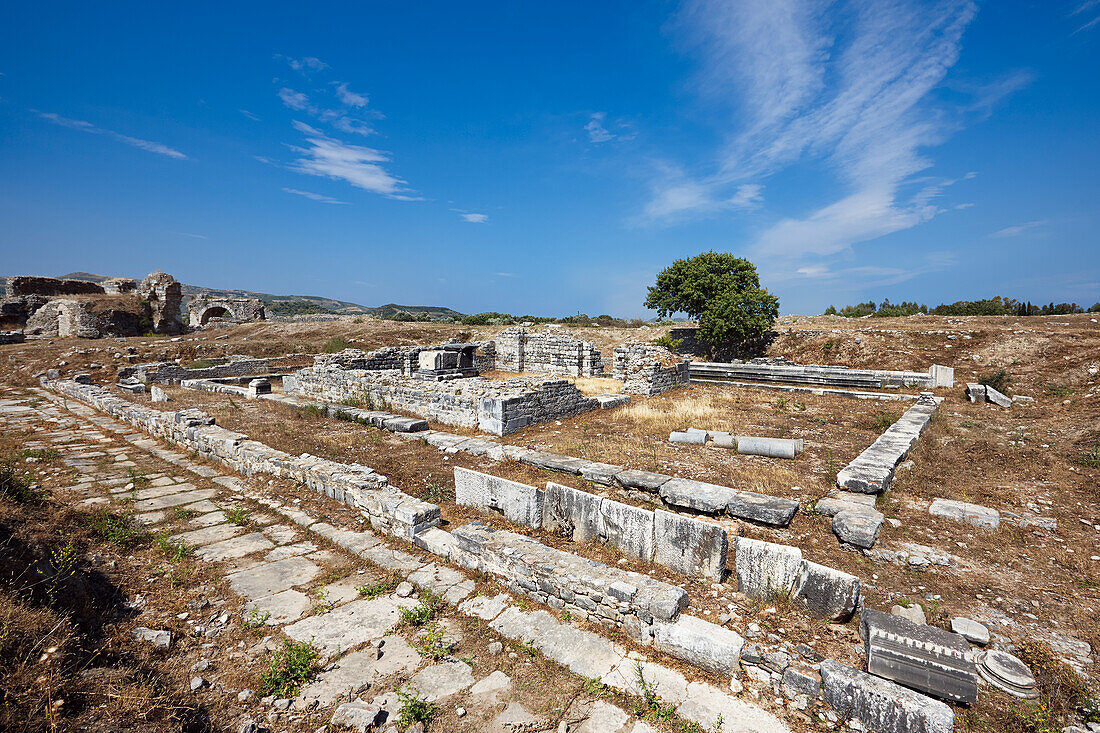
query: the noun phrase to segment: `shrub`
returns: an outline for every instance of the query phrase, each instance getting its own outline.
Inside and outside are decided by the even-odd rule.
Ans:
[[[353,343],[342,337],[334,336],[326,341],[322,347],[322,353],[337,353],[353,347]]]
[[[281,698],[292,697],[297,693],[301,685],[310,680],[314,673],[319,652],[310,642],[297,642],[285,638],[282,646],[273,653],[268,670],[261,676],[260,695],[274,695]]]
[[[44,499],[44,492],[33,483],[29,474],[25,473],[12,461],[0,462],[0,496],[20,504],[34,504],[41,503]]]
[[[404,687],[399,687],[395,690],[402,703],[398,713],[400,727],[404,729],[420,723],[428,724],[437,711],[437,706],[429,703],[414,690],[410,690]]]
[[[653,344],[663,347],[675,353],[679,349],[683,342],[683,339],[675,339],[668,335],[664,335],[652,341]]]
[[[980,377],[978,383],[991,387],[999,392],[1006,393],[1011,380],[1010,376],[1006,370],[1002,368],[994,372]]]
[[[443,605],[443,598],[428,591],[424,591],[417,605],[411,608],[399,608],[404,623],[414,626],[422,626],[433,619]]]

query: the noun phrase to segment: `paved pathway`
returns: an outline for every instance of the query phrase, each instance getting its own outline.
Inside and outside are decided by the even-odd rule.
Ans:
[[[25,447],[58,448],[66,465],[78,470],[81,479],[69,490],[84,505],[126,502],[140,522],[154,530],[161,525],[173,525],[172,539],[189,545],[201,560],[222,563],[230,587],[246,601],[247,618],[281,629],[289,638],[314,642],[329,666],[289,704],[300,707],[348,700],[368,683],[401,679],[435,702],[464,693],[464,699],[502,709],[490,722],[488,730],[516,730],[505,724],[537,719],[515,699],[508,676],[498,670],[478,681],[467,663],[452,657],[431,665],[394,630],[400,620],[399,608],[416,604],[416,599],[392,594],[362,599],[355,587],[363,578],[324,583],[325,569],[349,562],[351,555],[368,560],[382,570],[399,572],[417,587],[441,595],[463,615],[483,621],[503,637],[532,645],[574,673],[638,695],[637,670],[658,684],[659,695],[683,717],[709,729],[721,717],[724,731],[784,732],[788,727],[764,709],[704,682],[691,681],[678,672],[652,662],[596,634],[564,623],[545,611],[523,611],[507,593],[491,598],[476,595],[474,581],[455,569],[388,546],[373,532],[347,530],[316,520],[293,505],[285,505],[239,479],[202,464],[76,402],[37,389],[35,399],[0,392],[0,427],[32,428],[40,434]],[[572,730],[645,733],[654,728],[605,702],[588,700],[569,709]],[[128,471],[139,469],[132,457],[141,454],[146,464],[150,454],[180,470],[149,473],[136,483]],[[361,703],[394,713],[400,703],[392,693]],[[248,527],[229,522],[231,510],[249,508]],[[323,540],[328,540],[343,550],[335,554]],[[313,613],[319,601],[325,605],[325,613]]]

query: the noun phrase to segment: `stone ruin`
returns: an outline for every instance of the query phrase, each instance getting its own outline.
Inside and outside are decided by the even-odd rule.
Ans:
[[[502,331],[495,339],[496,353],[496,369],[512,372],[527,372],[582,377],[603,376],[604,370],[601,353],[590,343],[549,328],[540,333],[530,332],[522,327],[511,327]]]
[[[8,296],[0,301],[0,322],[7,328],[20,329],[25,337],[63,337],[96,338],[107,336],[134,336],[149,332],[171,335],[182,333],[184,329],[180,316],[182,286],[170,275],[158,271],[152,273],[139,283],[131,278],[112,278],[100,283],[78,280],[23,276],[11,278]]]
[[[654,344],[633,342],[616,347],[613,352],[613,377],[624,382],[623,393],[647,396],[656,395],[687,384],[689,380],[689,361],[685,358],[677,356],[665,348]]]
[[[237,323],[261,320],[266,320],[265,304],[260,299],[219,297],[206,293],[195,297],[188,303],[189,325],[193,328],[202,328],[223,323]]]

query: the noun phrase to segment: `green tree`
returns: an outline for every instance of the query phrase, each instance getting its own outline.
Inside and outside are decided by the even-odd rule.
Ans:
[[[678,260],[658,275],[655,285],[649,288],[645,306],[657,310],[659,319],[682,311],[699,324],[698,338],[710,344],[712,354],[725,349],[758,343],[771,328],[778,315],[779,300],[761,286],[756,268],[749,260],[729,254],[708,251],[691,258]]]

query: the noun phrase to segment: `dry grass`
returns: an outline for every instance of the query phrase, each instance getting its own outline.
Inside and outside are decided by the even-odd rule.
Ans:
[[[621,393],[623,386],[622,381],[616,379],[604,377],[579,377],[570,379],[581,393],[587,395],[616,394]]]

